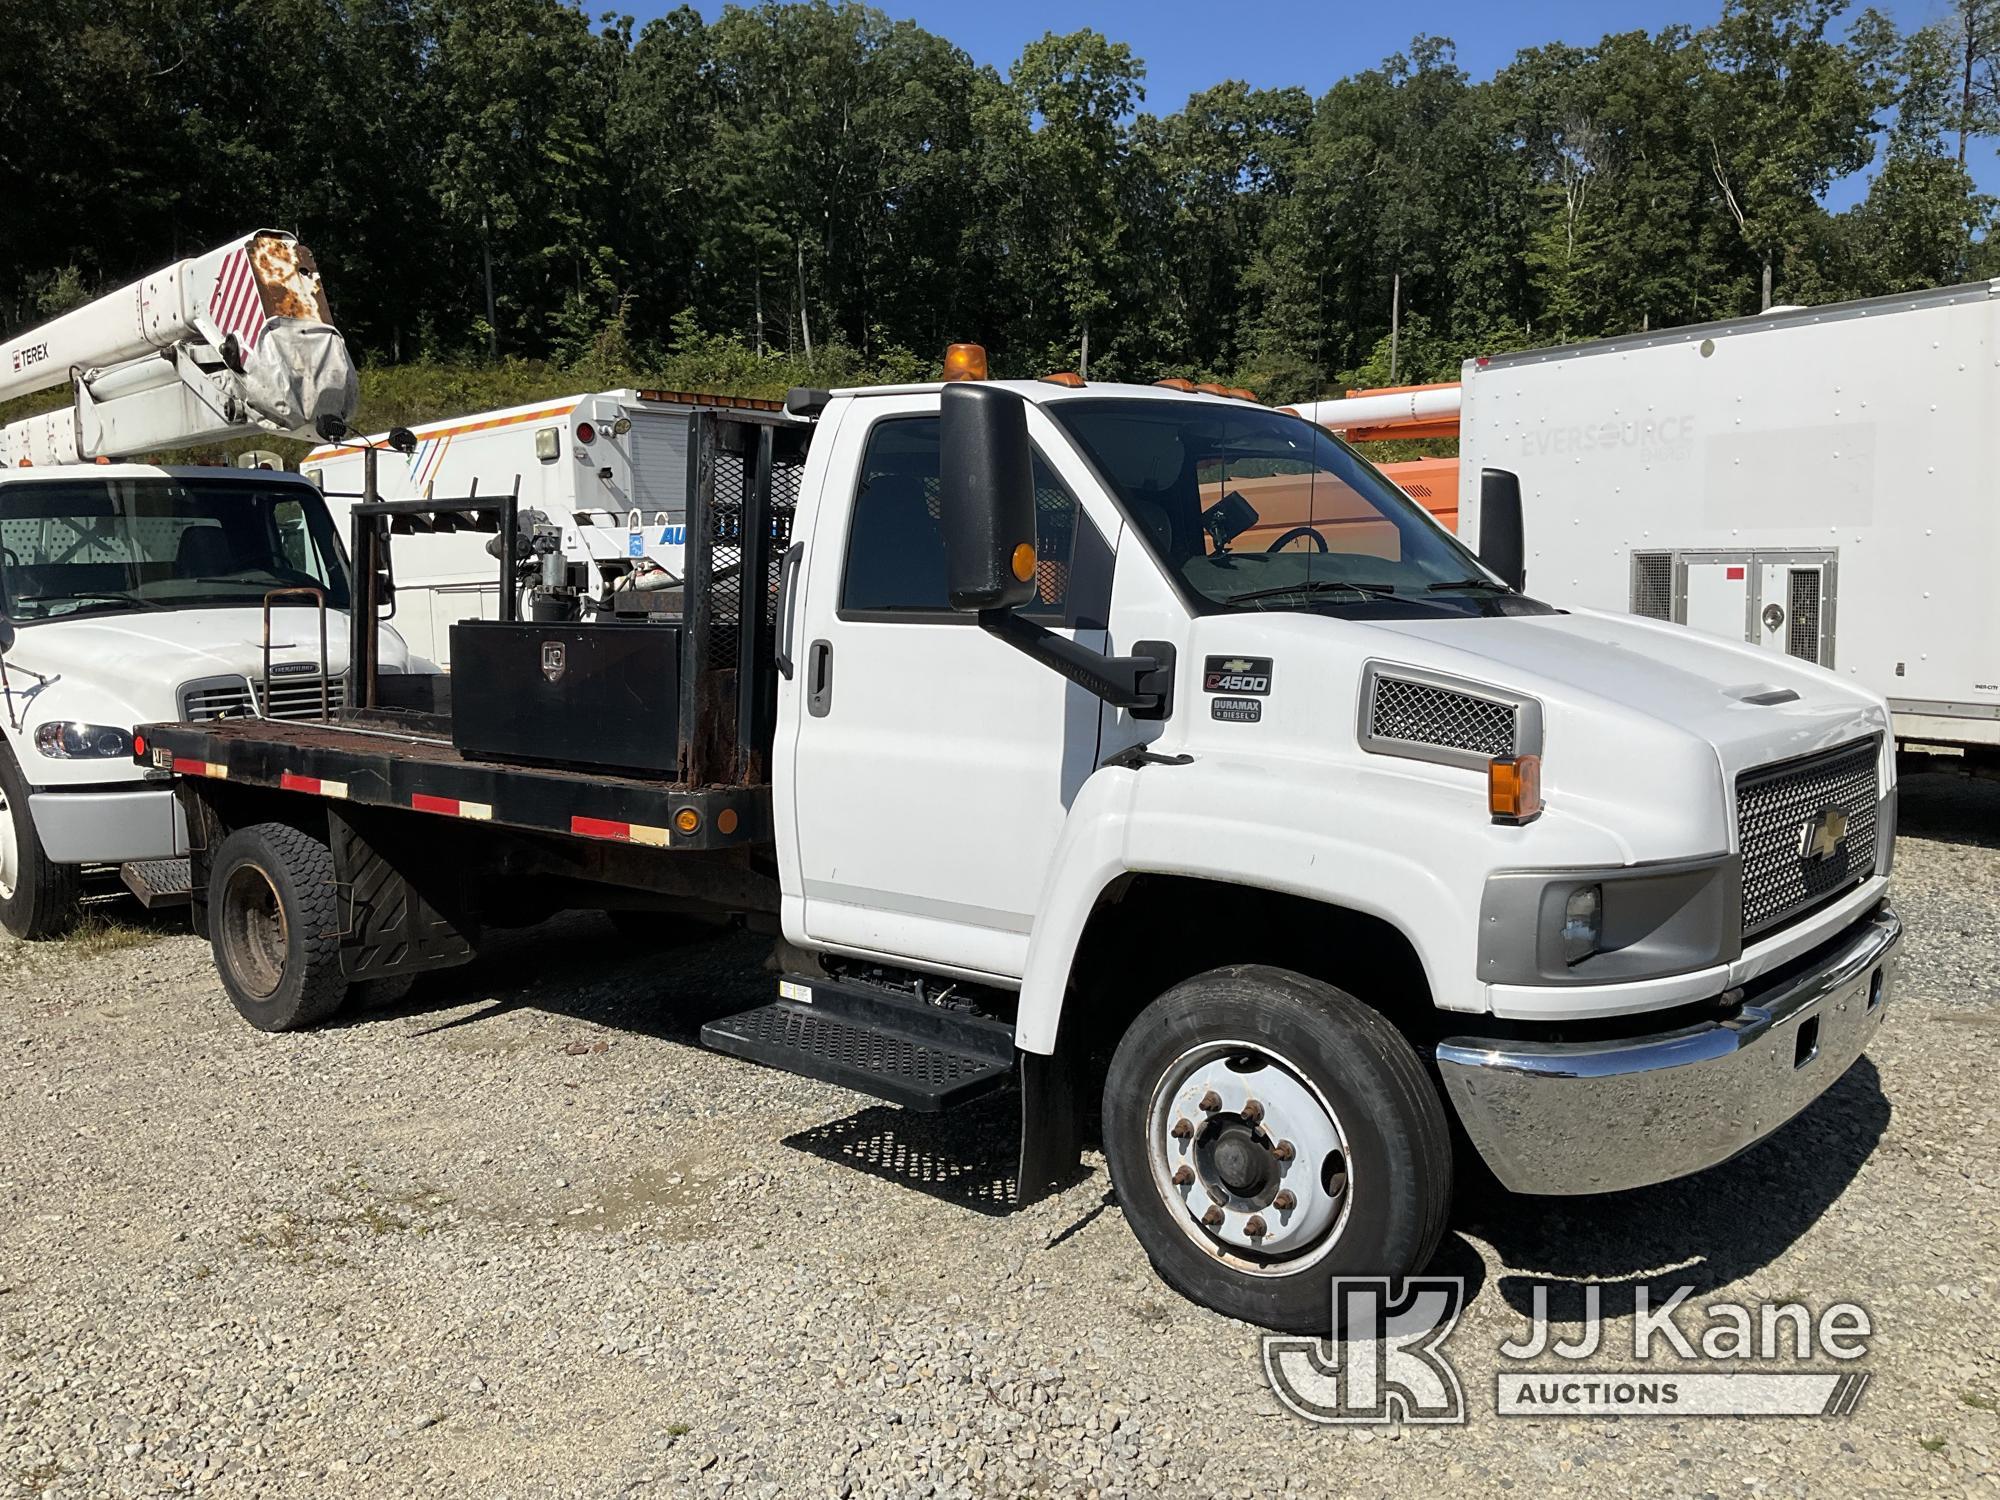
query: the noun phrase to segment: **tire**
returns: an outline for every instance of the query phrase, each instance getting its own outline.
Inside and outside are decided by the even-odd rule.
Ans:
[[[1129,1224],[1162,1278],[1189,1299],[1231,1317],[1278,1330],[1325,1335],[1331,1330],[1330,1281],[1334,1276],[1411,1275],[1426,1267],[1444,1235],[1452,1196],[1452,1145],[1443,1103],[1416,1051],[1384,1017],[1332,985],[1273,967],[1244,965],[1217,969],[1181,983],[1147,1007],[1126,1031],[1113,1056],[1104,1090],[1103,1139],[1112,1183]]]
[[[268,1032],[288,1032],[313,1026],[334,1016],[346,998],[349,983],[340,971],[337,900],[332,855],[326,844],[289,824],[263,823],[236,830],[223,841],[211,863],[209,902],[211,943],[216,968],[237,1011],[254,1026]]]
[[[27,783],[9,747],[0,743],[0,926],[19,939],[39,940],[59,935],[74,923],[80,886],[80,868],[49,861],[32,820]]]

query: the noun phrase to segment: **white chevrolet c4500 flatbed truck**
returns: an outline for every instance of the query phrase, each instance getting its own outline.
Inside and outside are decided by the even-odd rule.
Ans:
[[[690,413],[687,586],[677,611],[636,618],[559,579],[505,619],[457,625],[450,713],[409,711],[361,679],[335,722],[146,725],[139,758],[174,773],[194,845],[196,912],[237,1009],[270,1030],[323,1020],[357,983],[462,961],[489,924],[562,907],[634,912],[666,942],[675,916],[735,913],[783,938],[791,966],[771,1004],[705,1026],[709,1046],[927,1110],[1007,1086],[1020,1090],[1022,1197],[1072,1177],[1093,1115],[1121,1206],[1162,1276],[1200,1303],[1269,1326],[1324,1330],[1332,1275],[1419,1271],[1445,1232],[1455,1154],[1470,1152],[1519,1193],[1602,1193],[1699,1171],[1760,1140],[1814,1100],[1859,1056],[1883,1016],[1901,926],[1885,901],[1896,817],[1885,705],[1818,668],[1662,623],[1550,607],[1523,590],[1518,495],[1507,473],[1486,475],[1477,553],[1453,538],[1331,434],[1242,398],[1065,379],[794,392],[788,414]],[[357,507],[357,554],[387,545],[382,530],[408,501]],[[372,619],[365,564],[354,619]]]

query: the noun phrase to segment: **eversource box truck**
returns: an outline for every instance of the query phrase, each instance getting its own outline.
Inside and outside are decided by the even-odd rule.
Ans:
[[[1963,747],[1974,764],[2000,757],[2000,571],[2000,281],[1818,307],[1776,309],[1760,316],[1467,362],[1462,377],[1460,500],[1466,536],[1476,544],[1482,470],[1517,473],[1527,520],[1529,586],[1548,600],[1669,620],[1818,665],[1889,699],[1899,741]]]

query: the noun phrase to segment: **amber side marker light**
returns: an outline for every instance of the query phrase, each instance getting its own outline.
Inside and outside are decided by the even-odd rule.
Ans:
[[[982,381],[988,379],[988,360],[985,348],[977,343],[955,343],[948,346],[945,352],[942,379],[949,382],[965,380]]]
[[[1496,757],[1489,764],[1488,784],[1490,813],[1495,823],[1518,825],[1530,822],[1543,811],[1540,756],[1530,755]]]
[[[1036,566],[1036,552],[1033,544],[1021,543],[1013,551],[1011,557],[1011,567],[1016,580],[1026,582],[1034,577]]]
[[[701,827],[701,818],[699,812],[692,808],[684,808],[675,815],[674,822],[676,828],[684,835],[694,835]]]

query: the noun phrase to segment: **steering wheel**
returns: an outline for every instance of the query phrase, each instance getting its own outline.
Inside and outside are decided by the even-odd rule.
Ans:
[[[1284,532],[1266,548],[1268,554],[1286,549],[1289,543],[1301,537],[1310,537],[1314,544],[1313,551],[1323,554],[1329,550],[1328,545],[1323,535],[1310,525],[1298,525]]]

